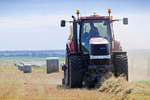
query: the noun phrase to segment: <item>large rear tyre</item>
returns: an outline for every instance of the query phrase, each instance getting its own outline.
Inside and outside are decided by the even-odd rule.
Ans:
[[[69,62],[69,66],[70,72],[69,70],[70,74],[70,87],[73,88],[81,88],[82,86],[83,76],[82,61],[81,56],[70,56]]]
[[[69,51],[67,47],[66,49],[65,60],[66,68],[64,70],[64,78],[62,80],[63,85],[69,86],[70,84],[69,70]]]
[[[62,78],[62,85],[65,85],[65,78]]]
[[[121,75],[125,75],[127,80],[128,80],[128,59],[126,55],[122,54],[120,55],[116,55],[115,60],[115,67],[114,65],[115,71],[115,76],[117,77]]]

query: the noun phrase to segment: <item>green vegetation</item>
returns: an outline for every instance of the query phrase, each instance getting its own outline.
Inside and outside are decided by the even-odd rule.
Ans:
[[[141,80],[142,81],[134,82],[137,83],[144,84],[148,87],[150,88],[150,82],[149,81],[145,81]]]
[[[42,50],[40,51],[0,51],[0,62],[11,60],[21,61],[25,62],[32,61],[45,61],[47,57],[59,57],[59,61],[62,63],[63,63],[65,55],[65,50]]]
[[[17,67],[0,67],[0,69],[17,69]]]
[[[64,60],[60,60],[59,63],[60,64],[65,64],[65,61]]]
[[[64,57],[65,53],[65,50],[42,50],[38,51],[0,51],[0,57]]]
[[[25,62],[32,61],[45,61],[47,59],[43,57],[0,57],[0,62],[12,60],[21,61]],[[63,62],[65,58],[59,58],[59,61],[62,62]]]
[[[47,58],[40,57],[42,58],[38,57],[0,57],[0,62],[11,60],[21,61],[25,62],[33,60],[36,61],[43,61]]]
[[[42,72],[46,72],[46,68],[43,67],[35,68],[33,66],[32,70],[37,70]]]

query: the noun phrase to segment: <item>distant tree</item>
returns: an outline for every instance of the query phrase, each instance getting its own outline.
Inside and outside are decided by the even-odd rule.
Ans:
[[[36,57],[38,55],[36,53],[32,52],[31,55],[31,57]]]

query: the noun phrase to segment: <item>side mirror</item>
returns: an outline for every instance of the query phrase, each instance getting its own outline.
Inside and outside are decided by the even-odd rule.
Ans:
[[[128,18],[123,18],[123,24],[126,25],[128,24]]]
[[[61,20],[61,27],[65,27],[66,20],[65,22],[65,20]]]

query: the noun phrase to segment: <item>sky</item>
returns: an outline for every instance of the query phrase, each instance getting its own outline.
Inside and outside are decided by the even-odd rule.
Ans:
[[[82,16],[92,15],[93,12],[95,12],[99,15],[108,15],[107,11],[110,7],[112,12],[111,14],[114,19],[122,19],[123,17],[127,17],[129,21],[129,25],[122,25],[122,21],[114,23],[114,31],[116,39],[120,39],[123,49],[150,49],[150,24],[149,26],[150,20],[150,10],[149,12],[150,6],[150,0],[0,0],[0,51],[7,50],[48,50],[65,49],[65,45],[70,31],[70,23],[64,28],[60,28],[60,22],[62,19],[67,20],[72,20],[71,15],[76,15],[76,10],[79,9]]]

